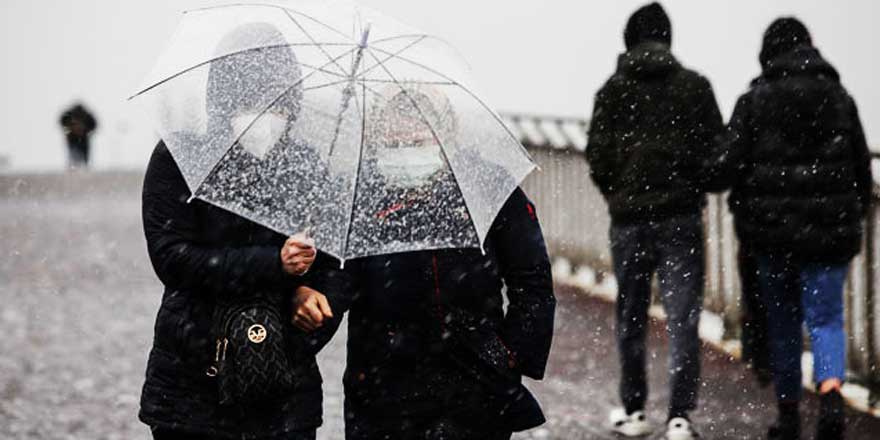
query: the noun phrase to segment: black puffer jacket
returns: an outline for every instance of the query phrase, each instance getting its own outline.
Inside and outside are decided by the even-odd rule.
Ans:
[[[143,220],[149,254],[157,275],[166,287],[156,321],[154,340],[148,363],[141,401],[140,420],[152,426],[209,435],[213,438],[247,439],[265,437],[292,431],[313,430],[321,424],[321,377],[313,356],[329,339],[339,320],[332,321],[319,335],[307,337],[290,326],[291,353],[297,381],[296,391],[283,402],[243,411],[219,407],[215,379],[205,375],[213,360],[212,316],[217,298],[259,294],[275,297],[283,308],[290,308],[292,294],[297,286],[305,282],[329,295],[339,280],[338,262],[321,253],[307,277],[291,277],[282,270],[279,254],[285,237],[235,215],[197,200],[187,204],[190,192],[174,160],[164,144],[160,143],[154,151],[147,170],[143,191]],[[283,316],[291,316],[288,309]]]
[[[762,51],[763,74],[754,81],[750,90],[739,99],[729,126],[729,136],[720,157],[724,179],[732,188],[729,200],[739,238],[759,254],[786,253],[808,261],[845,262],[859,252],[862,234],[862,222],[871,201],[872,182],[869,153],[855,103],[840,83],[837,71],[810,44],[801,44],[788,51],[767,47]],[[779,44],[781,39],[765,37],[765,46]]]
[[[349,316],[348,357],[344,380],[346,399],[348,439],[397,438],[425,438],[425,432],[438,429],[437,423],[457,424],[457,429],[474,430],[518,431],[542,424],[544,419],[538,403],[520,382],[521,375],[542,379],[552,339],[555,305],[549,261],[534,207],[519,188],[510,197],[496,219],[485,244],[486,255],[477,250],[447,250],[412,252],[352,260],[350,269],[357,292]],[[510,302],[505,314],[503,306],[502,285]]]
[[[639,44],[620,56],[617,71],[597,93],[586,152],[593,180],[605,197],[613,221],[618,224],[649,221],[698,213],[705,202],[706,180],[702,166],[711,151],[715,137],[723,131],[723,122],[709,81],[693,71],[683,68],[674,57],[666,44],[649,40]]]

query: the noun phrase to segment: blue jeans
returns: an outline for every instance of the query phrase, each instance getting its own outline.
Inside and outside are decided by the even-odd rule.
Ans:
[[[798,401],[802,395],[802,381],[801,360],[803,340],[802,325],[806,323],[812,345],[815,383],[820,384],[828,379],[844,379],[846,339],[844,332],[843,288],[848,272],[848,264],[798,263],[781,256],[761,256],[759,260],[759,277],[762,295],[768,314],[768,329],[770,341],[771,362],[778,401]]]
[[[620,397],[628,413],[644,409],[648,391],[646,376],[646,338],[648,327],[648,310],[651,298],[651,282],[655,272],[658,278],[660,298],[668,318],[666,327],[670,343],[669,362],[670,388],[669,413],[671,417],[681,416],[696,408],[700,373],[700,342],[698,332],[704,285],[704,249],[702,217],[697,215],[636,224],[612,225],[610,233],[613,264],[619,291],[617,303],[616,329],[621,368]]]

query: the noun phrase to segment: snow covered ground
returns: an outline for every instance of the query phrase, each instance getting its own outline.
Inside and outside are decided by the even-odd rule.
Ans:
[[[98,439],[149,440],[148,430],[136,418],[140,388],[161,288],[147,260],[139,213],[140,175],[121,173],[22,176],[0,176],[0,240],[4,243],[0,260],[0,439]],[[558,327],[547,381],[529,384],[545,408],[550,423],[515,439],[613,439],[603,428],[607,412],[616,402],[616,354],[613,338],[613,307],[603,300],[586,296],[571,287],[559,289]],[[760,389],[744,368],[722,353],[708,348],[704,351],[703,409],[694,416],[706,439],[759,439],[775,413],[771,391]],[[342,439],[342,393],[340,381],[344,362],[344,331],[319,356],[325,383],[325,423],[318,435],[323,440]],[[665,339],[660,323],[654,323],[651,334],[651,393],[648,414],[659,424],[665,417]],[[880,438],[880,420],[852,413],[849,439]],[[811,433],[816,401],[808,399],[805,432]]]

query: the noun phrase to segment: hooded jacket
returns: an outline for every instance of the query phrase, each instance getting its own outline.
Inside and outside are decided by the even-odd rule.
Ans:
[[[794,19],[781,19],[768,29],[761,55],[763,73],[752,82],[751,89],[739,99],[730,122],[721,160],[725,183],[732,188],[729,201],[739,239],[760,254],[788,254],[798,259],[831,263],[847,261],[860,251],[863,219],[871,202],[872,181],[869,152],[855,102],[840,83],[838,72],[812,47],[805,27]]]
[[[291,354],[297,382],[294,392],[282,401],[248,411],[222,407],[218,403],[216,378],[206,376],[206,369],[213,364],[214,348],[212,329],[214,308],[220,298],[258,294],[276,299],[283,311],[282,316],[292,316],[291,303],[292,294],[299,285],[306,283],[325,293],[341,291],[338,263],[321,252],[307,277],[292,277],[283,271],[280,260],[280,250],[285,237],[226,211],[197,200],[188,203],[190,192],[176,164],[164,144],[160,143],[154,151],[145,177],[143,193],[143,222],[150,259],[165,290],[155,324],[153,345],[149,357],[141,399],[140,419],[151,426],[209,435],[213,438],[250,439],[270,436],[292,431],[306,431],[317,428],[321,423],[321,378],[314,356],[329,340],[340,321],[333,320],[323,332],[310,337],[303,335],[291,325],[288,330],[291,342]]]
[[[543,378],[552,338],[555,305],[549,261],[534,207],[519,188],[509,198],[492,226],[485,244],[485,255],[478,250],[450,249],[401,253],[352,260],[345,270],[352,275],[353,301],[349,314],[348,355],[344,379],[348,438],[414,438],[408,429],[423,429],[428,424],[444,421],[501,432],[519,431],[539,425],[545,421],[537,401],[521,383],[521,374],[537,379]],[[395,212],[379,211],[390,216],[405,215],[405,210],[427,208],[388,200],[388,205],[397,205]],[[504,284],[509,305],[504,313],[502,292]]]
[[[209,146],[231,128],[228,121],[238,112],[263,109],[251,92],[259,85],[283,88],[284,84],[271,84],[278,73],[299,74],[293,52],[285,46],[268,50],[254,50],[221,59],[209,67],[206,110],[209,134],[173,133],[177,147],[174,158],[163,141],[155,147],[147,169],[143,187],[142,214],[147,247],[154,270],[166,289],[155,322],[153,346],[148,359],[139,418],[152,427],[225,439],[251,439],[276,437],[285,433],[314,431],[322,422],[322,399],[321,378],[314,356],[328,341],[339,324],[338,318],[325,325],[323,331],[307,337],[290,325],[286,328],[296,383],[293,391],[282,399],[244,408],[220,406],[216,378],[207,376],[206,369],[213,364],[216,351],[212,330],[214,310],[220,300],[257,295],[274,300],[285,316],[292,316],[292,296],[298,286],[306,283],[327,295],[335,307],[332,292],[346,290],[336,284],[343,280],[336,261],[321,252],[306,277],[289,276],[282,268],[280,252],[285,236],[196,198],[190,202],[191,193],[183,174],[187,165],[195,172],[201,169],[184,159],[197,156],[195,148]],[[245,156],[219,163],[202,186],[216,188],[224,184],[248,186],[251,191],[261,186],[296,183],[304,177],[276,165]],[[238,43],[271,44],[284,39],[271,25],[249,24],[235,30],[221,44],[220,52],[235,39]],[[296,117],[297,100],[280,104],[291,120]],[[283,210],[268,197],[255,203],[262,209]],[[232,206],[233,193],[228,201],[217,195],[212,199]],[[296,96],[295,90],[285,94],[278,102]],[[283,203],[303,203],[299,200],[287,200]],[[270,154],[283,154],[275,148]],[[268,174],[266,167],[277,170]]]
[[[596,94],[586,153],[592,179],[605,197],[612,220],[615,224],[654,221],[677,216],[698,214],[705,202],[707,180],[702,165],[708,158],[717,135],[723,132],[723,123],[710,82],[697,73],[682,67],[670,51],[668,42],[671,37],[668,20],[659,5],[650,5],[635,13],[624,35],[629,50],[619,57],[617,70]]]

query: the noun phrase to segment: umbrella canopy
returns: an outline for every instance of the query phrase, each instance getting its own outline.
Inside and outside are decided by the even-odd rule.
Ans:
[[[287,235],[309,230],[321,249],[343,260],[362,256],[427,249],[480,247],[505,199],[535,166],[526,151],[476,92],[466,63],[450,45],[376,12],[349,3],[298,1],[266,4],[237,4],[186,11],[175,35],[136,97],[148,103],[157,120],[157,128],[176,161],[194,197],[223,208]]]

